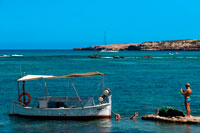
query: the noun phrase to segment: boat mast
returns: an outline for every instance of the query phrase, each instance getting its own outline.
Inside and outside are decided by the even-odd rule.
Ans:
[[[102,91],[103,93],[104,85],[104,75],[102,75]]]
[[[72,86],[77,96],[82,107],[83,109],[84,106],[81,99],[78,94],[73,83],[72,82]]]
[[[17,81],[18,94],[18,98],[20,94],[19,82]]]
[[[48,90],[46,80],[44,79],[45,88],[46,96],[46,100],[48,97],[47,96]]]
[[[23,81],[22,89],[23,91],[23,98],[24,106],[26,102],[25,91],[25,81]]]

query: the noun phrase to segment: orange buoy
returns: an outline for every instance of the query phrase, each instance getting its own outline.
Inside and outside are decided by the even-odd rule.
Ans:
[[[29,93],[25,92],[25,93],[21,93],[19,96],[18,100],[21,104],[22,102],[21,98],[23,95],[24,94],[27,96],[28,96],[28,101],[23,104],[28,105],[31,101],[31,95]]]

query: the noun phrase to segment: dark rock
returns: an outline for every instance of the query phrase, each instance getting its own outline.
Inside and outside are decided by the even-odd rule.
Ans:
[[[119,56],[113,56],[113,58],[123,58],[125,57]]]
[[[146,58],[152,58],[152,56],[143,56]]]
[[[159,108],[159,112],[158,115],[161,116],[168,117],[181,116],[185,116],[185,114],[181,111],[177,109],[172,108],[174,107],[170,107],[166,106],[168,107],[162,107],[160,110]]]
[[[102,56],[98,55],[92,55],[87,57],[91,58],[102,58]]]
[[[140,50],[141,48],[142,47],[132,45],[128,47],[127,50]]]

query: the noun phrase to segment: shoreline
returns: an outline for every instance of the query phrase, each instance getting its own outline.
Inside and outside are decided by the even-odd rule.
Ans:
[[[150,42],[136,43],[122,44],[118,44],[102,45],[98,45],[89,47],[81,48],[75,48],[72,50],[77,51],[87,50],[100,51],[105,49],[109,50],[118,51],[153,51],[200,51],[200,40],[173,40],[171,41],[160,41]]]

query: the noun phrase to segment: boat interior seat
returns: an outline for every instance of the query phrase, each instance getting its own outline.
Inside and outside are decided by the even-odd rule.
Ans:
[[[42,100],[40,101],[39,102],[39,108],[47,108],[48,106],[48,101],[46,100]]]
[[[56,108],[58,108],[62,107],[67,108],[67,107],[64,102],[56,102]]]
[[[66,106],[64,102],[59,102],[53,101],[49,101],[48,104],[48,108],[60,108],[61,107],[68,108],[68,106]]]

